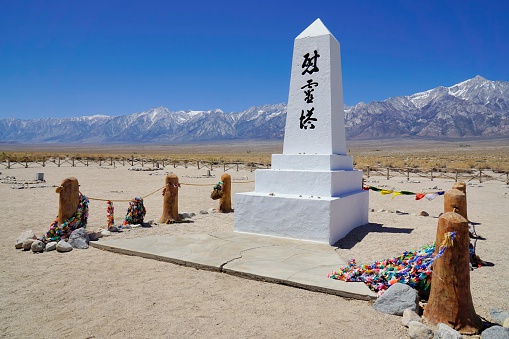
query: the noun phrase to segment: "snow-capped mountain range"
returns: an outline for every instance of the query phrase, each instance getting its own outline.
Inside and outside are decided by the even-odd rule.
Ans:
[[[206,111],[171,111],[164,107],[159,107],[143,112],[120,116],[106,116],[100,115],[58,119],[52,118],[25,120],[10,118],[0,120],[0,142],[40,143],[184,143],[203,141],[244,139],[283,139],[286,114],[286,104],[280,104],[259,106],[237,113],[226,113],[218,109]],[[479,76],[450,87],[441,87],[407,96],[393,97],[379,102],[361,103],[345,108],[345,122],[348,139],[373,139],[411,137],[435,138],[490,137],[509,137],[509,82],[488,80]]]

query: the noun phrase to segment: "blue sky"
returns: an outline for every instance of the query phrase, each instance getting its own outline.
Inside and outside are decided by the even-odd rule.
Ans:
[[[100,114],[121,115],[142,111],[161,105],[173,110],[202,110],[219,108],[227,112],[240,111],[252,106],[287,102],[294,38],[317,18],[321,19],[341,44],[344,96],[346,105],[385,99],[392,96],[406,95],[440,86],[449,86],[478,75],[494,80],[509,81],[509,1],[345,1],[299,1],[258,0],[232,1],[172,1],[110,1],[106,0],[68,1],[0,0],[0,118],[12,117],[24,119],[48,117],[65,117]]]

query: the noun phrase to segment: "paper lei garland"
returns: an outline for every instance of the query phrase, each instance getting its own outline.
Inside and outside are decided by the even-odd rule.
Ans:
[[[86,227],[88,216],[88,205],[89,201],[86,196],[79,193],[79,203],[76,211],[74,215],[70,218],[64,221],[62,224],[58,225],[58,216],[55,220],[51,225],[45,236],[40,239],[42,242],[47,243],[53,241],[58,241],[62,239],[67,240],[72,232],[77,229]]]
[[[435,260],[442,256],[448,246],[452,246],[456,233],[454,232],[448,232],[441,247],[439,248],[439,252],[435,257],[434,253],[436,245],[435,244],[423,246],[420,250],[414,251],[406,251],[400,256],[375,262],[370,265],[364,264],[357,266],[355,259],[351,259],[346,267],[340,268],[340,270],[328,275],[328,277],[339,280],[350,282],[364,282],[372,290],[376,292],[384,291],[395,283],[403,283],[415,288],[425,290],[430,287],[430,277],[432,273],[432,265]]]
[[[138,197],[136,197],[130,201],[126,216],[123,225],[134,224],[142,224],[146,213],[146,210],[143,203],[143,199]]]
[[[107,224],[108,228],[112,226],[114,226],[114,209],[113,202],[108,200],[107,203],[107,210],[106,208],[107,216]]]

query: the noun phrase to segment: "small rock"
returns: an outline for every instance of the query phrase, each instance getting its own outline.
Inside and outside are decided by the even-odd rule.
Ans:
[[[209,214],[211,214],[215,213],[215,209],[213,208],[211,208],[207,210],[208,215]]]
[[[429,216],[429,213],[425,211],[421,211],[419,215],[422,216]]]
[[[378,213],[385,212],[387,211],[384,209],[380,209],[377,211]]]
[[[370,212],[374,212],[376,211],[372,208],[368,210],[370,210]]]
[[[102,236],[101,232],[94,230],[87,230],[87,234],[88,234],[89,241],[95,241],[99,240]]]
[[[45,247],[46,252],[47,251],[51,251],[56,250],[57,242],[53,241],[48,243],[47,243]]]
[[[143,226],[140,224],[134,224],[132,225],[127,225],[125,226],[130,226],[130,228],[139,228]]]
[[[195,216],[197,214],[190,212],[184,212],[180,214],[179,213],[179,217],[182,219],[189,219]]]
[[[111,232],[107,230],[101,230],[101,232],[102,236],[107,237],[111,235]]]
[[[57,243],[56,248],[57,252],[67,252],[72,251],[73,247],[66,241],[62,239]]]
[[[509,318],[509,312],[499,309],[491,308],[490,311],[491,321],[499,325],[503,325],[505,319],[508,318]]]
[[[409,322],[412,321],[422,322],[422,318],[414,311],[412,309],[408,308],[403,311],[402,324],[407,327]]]
[[[495,325],[485,330],[481,333],[481,338],[484,339],[509,339],[509,329],[504,327]]]
[[[134,228],[135,225],[126,224],[127,225],[123,225],[122,228],[125,229],[129,229]],[[139,227],[139,225],[137,225],[135,226]]]
[[[434,339],[461,339],[462,337],[461,333],[460,333],[452,328],[446,324],[442,323],[439,323],[436,330],[435,331]]]
[[[118,227],[114,226],[110,226],[108,229],[108,231],[113,232],[119,232],[119,231]]]
[[[149,225],[153,225],[157,223],[154,222],[156,221],[152,219],[147,222]]]
[[[89,247],[89,238],[87,232],[85,228],[80,228],[73,231],[70,236],[68,242],[73,248],[82,249],[88,249]]]
[[[503,324],[504,329],[505,328],[509,328],[509,318],[506,318]]]
[[[43,242],[39,240],[35,240],[31,245],[31,248],[32,252],[37,253],[43,252],[45,247]]]
[[[204,210],[200,210],[200,212],[198,213],[203,214],[208,214],[208,211]]]
[[[405,284],[399,283],[395,283],[387,289],[388,290],[374,302],[373,307],[380,312],[388,314],[397,315],[402,315],[405,309],[409,308],[416,313],[418,305],[418,295],[416,290],[409,286]]]
[[[18,237],[16,241],[15,247],[16,249],[20,249],[23,248],[23,242],[24,244],[25,240],[32,239],[37,239],[33,231],[31,230],[29,230],[22,233]]]
[[[419,322],[415,321],[410,321],[408,324],[408,334],[411,339],[429,339],[433,338],[434,334],[432,330],[427,326]]]
[[[27,239],[23,242],[22,246],[23,250],[27,251],[31,249],[31,246],[34,241],[36,241],[36,239]]]

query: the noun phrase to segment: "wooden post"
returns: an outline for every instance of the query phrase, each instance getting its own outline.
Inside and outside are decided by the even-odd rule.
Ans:
[[[221,176],[221,181],[223,182],[222,189],[222,195],[220,199],[219,206],[219,211],[223,213],[229,213],[234,211],[231,207],[231,176],[226,173]]]
[[[470,289],[469,244],[469,229],[467,220],[457,213],[447,212],[439,218],[437,231],[435,255],[437,254],[447,232],[457,232],[453,244],[448,246],[442,256],[433,263],[433,273],[429,300],[424,310],[423,317],[433,324],[444,323],[463,334],[476,334],[484,325],[475,312]]]
[[[58,156],[58,166],[59,168],[61,164],[60,161],[60,156]]]
[[[177,175],[173,174],[166,175],[165,187],[163,193],[163,213],[159,221],[161,223],[171,223],[179,220],[178,207],[178,198],[179,180]]]
[[[455,212],[459,214],[468,221],[466,194],[457,188],[452,189],[447,191],[444,195],[444,213],[451,212]]]
[[[452,187],[452,189],[457,189],[461,191],[466,195],[466,184],[463,182],[456,182]]]
[[[367,178],[370,178],[370,166],[367,166]]]
[[[66,220],[72,217],[75,213],[79,204],[79,185],[77,179],[73,177],[70,177],[63,180],[60,186],[56,188],[56,191],[59,195],[59,200],[58,223],[60,225]]]
[[[200,167],[200,163],[201,162],[197,161],[197,168],[199,171]]]
[[[430,172],[431,170],[431,181],[433,181],[433,168],[431,168]]]
[[[409,181],[410,173],[410,169],[407,168],[407,181]]]
[[[482,183],[482,169],[480,169],[479,172],[479,183]]]
[[[10,159],[11,158],[7,159],[7,169],[10,169],[11,168],[10,163],[11,162]]]
[[[72,167],[75,167],[75,159],[76,158],[72,157]]]
[[[387,169],[387,180],[391,179],[390,178],[389,173],[390,173],[390,169],[388,167]]]
[[[455,180],[457,183],[458,179],[458,171],[456,168],[455,173]]]
[[[42,166],[45,167],[46,158],[44,156],[43,158],[43,162]]]

